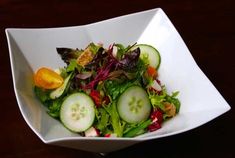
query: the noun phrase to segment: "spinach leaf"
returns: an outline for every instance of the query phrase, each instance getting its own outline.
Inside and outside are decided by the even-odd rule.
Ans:
[[[142,134],[142,133],[151,123],[152,122],[151,119],[148,119],[148,120],[141,123],[137,126],[131,129],[126,133],[125,132],[124,137],[132,137],[136,136],[140,134]]]

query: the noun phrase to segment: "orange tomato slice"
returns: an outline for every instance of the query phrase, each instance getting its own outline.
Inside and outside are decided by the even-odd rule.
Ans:
[[[63,79],[61,76],[52,70],[44,67],[43,67],[39,69],[34,76],[34,82],[36,86],[46,89],[54,89],[60,87],[63,83],[64,80]]]

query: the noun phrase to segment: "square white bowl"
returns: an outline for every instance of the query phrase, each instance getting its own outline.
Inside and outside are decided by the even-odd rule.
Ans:
[[[26,122],[39,138],[45,143],[80,149],[83,150],[97,152],[109,152],[129,146],[142,141],[159,138],[176,134],[195,128],[217,117],[230,109],[228,104],[200,69],[197,65],[179,34],[161,8],[154,9],[111,19],[86,25],[72,27],[56,28],[34,29],[16,29],[14,28],[6,29],[10,57],[14,88],[18,104],[21,112]],[[162,62],[159,71],[161,81],[167,87],[168,93],[176,90],[180,92],[179,98],[181,102],[181,108],[180,112],[177,116],[163,124],[162,128],[154,132],[144,134],[134,138],[92,138],[82,137],[69,131],[58,121],[52,118],[46,113],[46,109],[36,98],[33,91],[33,73],[40,67],[44,66],[54,68],[62,67],[65,65],[56,52],[56,47],[83,48],[91,42],[102,42],[106,46],[113,43],[121,43],[125,45],[129,45],[135,43],[143,43],[152,45],[158,49],[161,55]]]

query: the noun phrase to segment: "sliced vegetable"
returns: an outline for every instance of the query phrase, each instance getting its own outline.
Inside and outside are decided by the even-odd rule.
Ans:
[[[61,106],[60,113],[60,118],[65,127],[66,127],[72,131],[77,132],[83,132],[85,131],[92,126],[93,123],[95,118],[95,109],[93,100],[87,95],[84,93],[75,93],[73,94],[72,94],[65,99]]]
[[[159,92],[162,90],[161,85],[155,80],[153,80],[150,85],[150,87]]]
[[[136,85],[138,84],[133,81],[134,82],[129,82],[119,83],[118,81],[112,80],[114,81],[109,80],[105,82],[105,86],[106,92],[109,96],[110,95],[113,100],[116,100],[119,96],[120,95],[128,88],[134,85]]]
[[[160,65],[161,59],[160,54],[157,49],[156,49],[150,45],[144,44],[138,44],[134,46],[130,49],[133,50],[137,48],[140,48],[140,58],[142,58],[147,57],[149,61],[150,66],[155,67],[153,68],[158,69]]]
[[[90,127],[89,129],[85,131],[85,137],[98,137],[100,135],[98,130],[93,127]]]
[[[119,114],[122,119],[129,123],[139,123],[146,120],[149,117],[151,109],[150,100],[149,102],[148,96],[144,89],[142,87],[136,86],[132,86],[125,90],[123,94],[119,97],[117,104],[117,109]]]
[[[100,107],[102,102],[102,99],[100,94],[99,91],[95,90],[91,90],[90,97],[94,100],[96,107]]]
[[[34,81],[36,86],[46,89],[54,89],[60,87],[63,83],[63,78],[58,74],[52,70],[48,68],[43,67],[39,69],[34,76]]]
[[[151,66],[148,66],[147,70],[148,76],[152,77],[154,80],[157,76],[157,72],[155,68]]]
[[[70,75],[66,77],[66,78],[61,86],[54,90],[50,93],[50,98],[53,99],[59,98],[64,92],[68,86],[70,78],[71,78],[72,74],[70,74]]]

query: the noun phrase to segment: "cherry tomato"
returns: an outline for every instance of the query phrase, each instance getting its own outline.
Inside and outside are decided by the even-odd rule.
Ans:
[[[156,78],[157,76],[157,71],[154,67],[148,66],[147,71],[148,75],[151,77]]]
[[[93,90],[92,89],[90,95],[91,97],[94,101],[97,107],[101,107],[102,101],[101,103],[101,99],[102,99],[100,94],[99,91]]]
[[[46,89],[54,89],[60,87],[63,83],[63,78],[58,74],[52,70],[44,67],[43,67],[39,69],[34,76],[34,81],[36,86]]]

